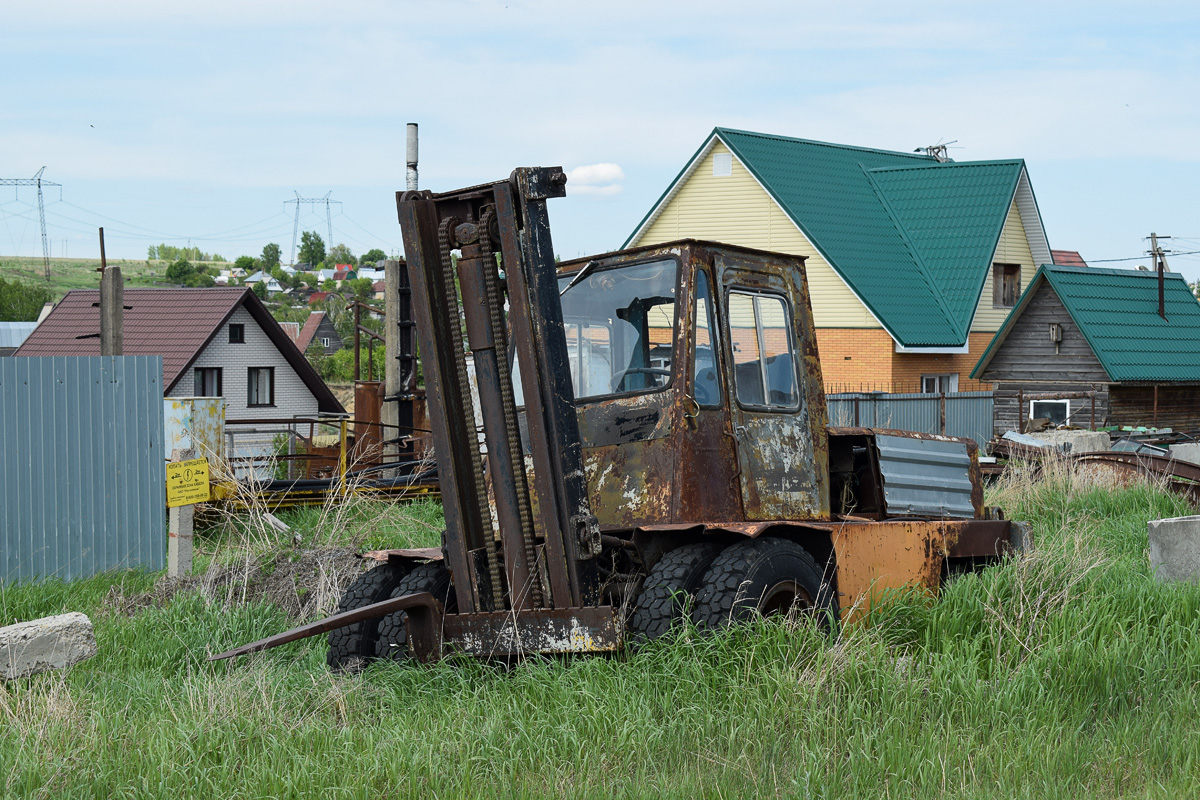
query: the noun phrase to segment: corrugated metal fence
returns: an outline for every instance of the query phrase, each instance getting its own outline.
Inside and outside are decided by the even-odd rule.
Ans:
[[[981,447],[992,437],[994,392],[956,392],[943,395],[919,393],[841,393],[827,395],[830,425],[839,426],[855,426],[893,429],[973,438]]]
[[[162,359],[158,356],[127,356],[119,357],[0,357],[0,580],[19,580],[51,576],[66,579],[85,577],[116,567],[144,566],[154,570],[163,568],[166,534]]]

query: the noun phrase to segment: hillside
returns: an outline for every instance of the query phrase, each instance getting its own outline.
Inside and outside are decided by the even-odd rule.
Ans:
[[[71,289],[95,289],[99,287],[99,259],[50,258],[51,274],[50,285],[54,292],[56,301]],[[166,286],[164,274],[168,265],[166,261],[108,259],[108,265],[121,267],[127,287]],[[33,283],[44,283],[44,264],[42,258],[0,256],[0,276],[10,280],[14,278]],[[228,267],[225,262],[201,262],[207,266]]]

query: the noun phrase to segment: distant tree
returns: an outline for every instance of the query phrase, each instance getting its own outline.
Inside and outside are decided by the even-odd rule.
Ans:
[[[360,266],[374,265],[387,258],[386,253],[380,249],[376,248],[368,251],[361,257],[359,262]]]
[[[196,271],[192,264],[185,259],[180,258],[168,266],[165,274],[168,281],[174,283],[185,284],[196,275]]]
[[[359,278],[347,282],[354,295],[363,300],[369,299],[373,293],[373,281],[368,278]]]
[[[326,256],[325,243],[317,233],[312,231],[304,231],[301,236],[301,246],[299,252],[299,260],[312,264],[316,264],[324,261]]]
[[[215,262],[228,263],[228,260],[221,255],[216,253],[214,253],[204,258],[199,259],[199,260]]]
[[[261,259],[264,269],[271,270],[280,265],[280,246],[275,243],[268,243],[263,249]]]
[[[255,295],[260,299],[265,300],[267,297],[267,288],[266,281],[261,280],[254,283],[252,290]]]
[[[337,283],[331,279],[327,279],[322,281],[319,288],[323,291],[335,291],[337,288]]]
[[[201,273],[197,273],[188,283],[188,285],[193,287],[208,288],[216,286],[215,279],[210,275]]]
[[[326,260],[335,264],[348,264],[352,265],[356,264],[355,257],[346,244],[338,244],[330,249],[328,254]]]
[[[252,256],[244,255],[237,258],[234,263],[234,268],[245,270],[249,274],[255,270],[255,260]]]
[[[54,294],[48,287],[20,282],[15,280],[9,281],[0,278],[0,321],[35,321],[45,303],[53,300]]]
[[[314,289],[318,287],[319,283],[319,279],[314,273],[308,272],[297,272],[294,277],[297,283],[297,287],[298,289],[300,284],[305,284]]]

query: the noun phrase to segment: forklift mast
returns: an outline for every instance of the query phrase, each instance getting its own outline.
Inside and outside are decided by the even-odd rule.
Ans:
[[[444,560],[452,572],[459,613],[598,607],[601,589],[596,560],[601,550],[600,529],[589,503],[546,201],[565,194],[566,176],[560,167],[516,169],[508,180],[440,194],[423,191],[396,193],[436,458],[445,511]],[[477,429],[466,351],[471,353],[483,425],[482,436]],[[519,366],[523,410],[515,404],[511,353]],[[528,473],[522,444],[524,426],[533,469]]]

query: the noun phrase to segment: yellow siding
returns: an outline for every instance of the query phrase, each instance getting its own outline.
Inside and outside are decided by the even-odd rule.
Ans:
[[[994,263],[1020,264],[1020,280],[1019,289],[1023,290],[1036,271],[1036,269],[1018,208],[1014,200],[1011,207],[999,241]],[[986,280],[971,328],[972,331],[996,332],[1001,327],[1012,309],[1006,308],[993,308],[993,271],[989,268]]]
[[[732,158],[732,175],[721,177],[713,176],[713,154],[731,152],[718,141],[653,222],[632,245],[647,245],[685,238],[707,239],[737,245],[806,256],[806,268],[816,327],[847,328],[880,328],[878,323],[778,205],[736,158]]]

